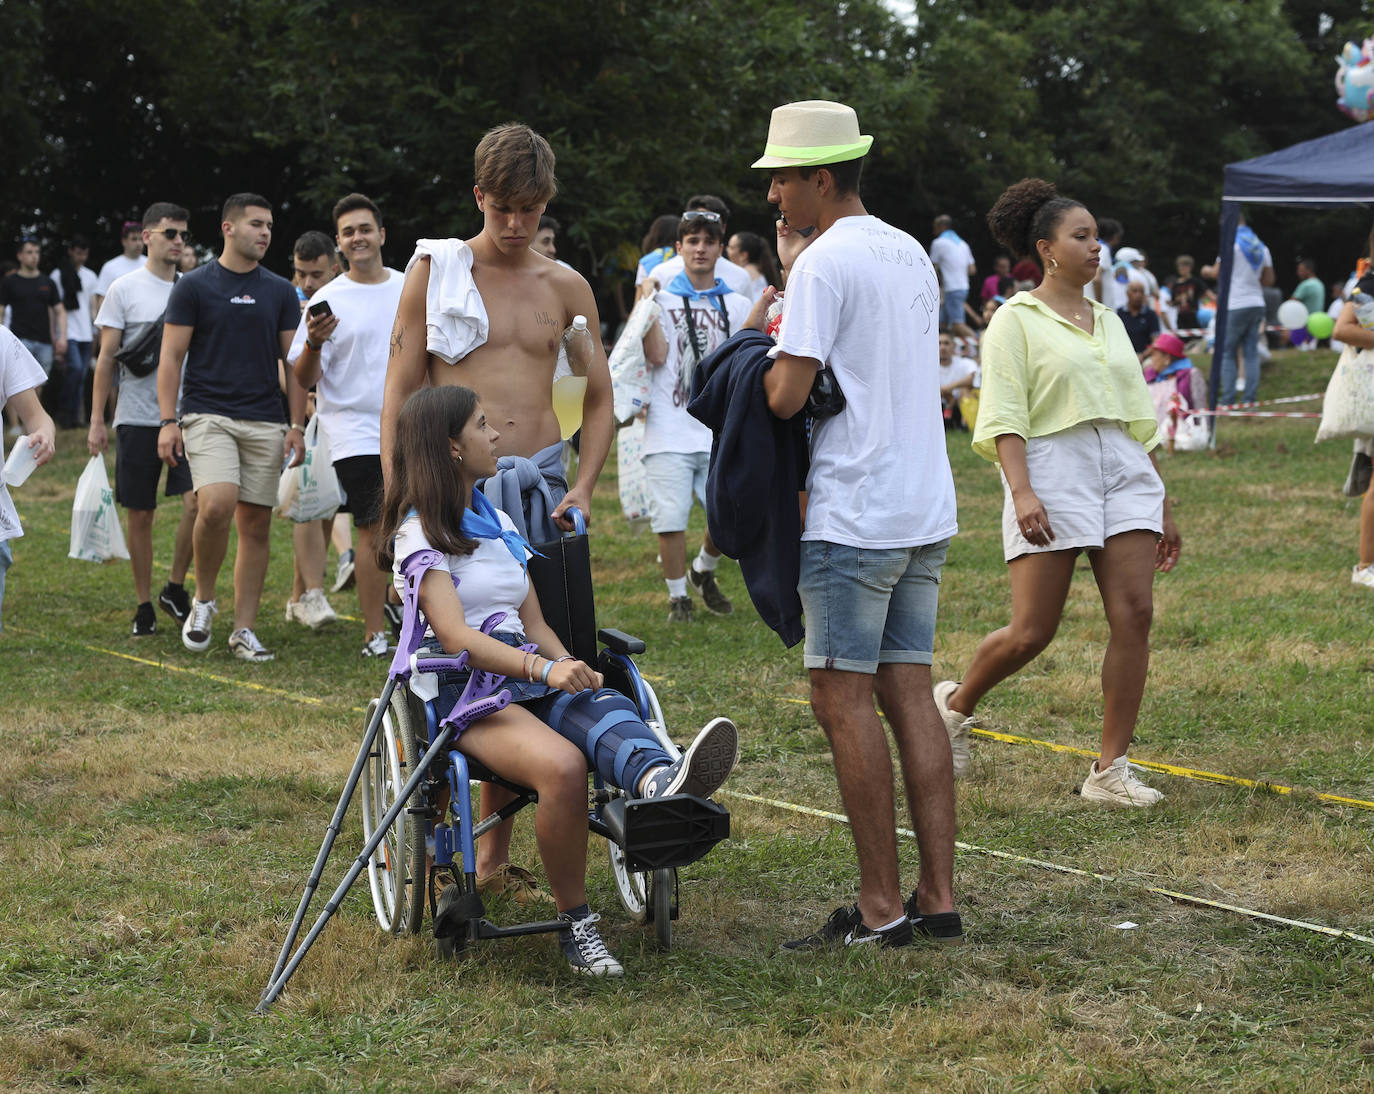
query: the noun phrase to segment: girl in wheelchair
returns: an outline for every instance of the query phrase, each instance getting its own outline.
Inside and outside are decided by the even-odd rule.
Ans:
[[[455,742],[458,749],[504,779],[537,791],[535,837],[560,917],[568,926],[558,934],[562,951],[574,970],[596,976],[621,976],[624,969],[605,947],[586,901],[588,765],[607,783],[647,799],[680,793],[709,797],[724,781],[738,757],[738,730],[728,718],[709,721],[679,760],[672,760],[642,721],[632,701],[603,685],[602,674],[570,655],[545,621],[525,568],[532,551],[509,519],[475,488],[478,481],[497,473],[496,433],[471,390],[457,385],[421,389],[408,399],[398,418],[389,483],[377,538],[381,566],[394,568],[401,586],[401,564],[414,552],[431,548],[444,558],[422,578],[418,601],[428,623],[426,641],[453,655],[467,649],[472,667],[506,677],[513,703],[469,726]],[[441,679],[440,702],[446,712],[460,695],[467,674]],[[505,613],[489,636],[478,628],[496,613]],[[533,654],[516,648],[527,643],[539,647]]]

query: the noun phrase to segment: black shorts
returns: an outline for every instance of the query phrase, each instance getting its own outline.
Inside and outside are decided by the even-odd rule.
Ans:
[[[355,526],[364,527],[376,524],[380,518],[383,496],[383,484],[382,465],[379,455],[361,455],[334,460],[333,467],[346,496],[346,502],[340,507],[340,511],[353,514]]]
[[[158,456],[157,443],[160,430],[157,426],[118,425],[116,431],[115,499],[120,505],[129,510],[155,510],[158,504],[157,489],[162,469],[166,466]],[[189,464],[183,456],[167,473],[165,497],[180,496],[193,488]]]

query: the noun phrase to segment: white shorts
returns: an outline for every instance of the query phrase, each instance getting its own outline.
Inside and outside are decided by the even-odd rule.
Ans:
[[[650,520],[652,531],[658,535],[686,531],[694,495],[705,506],[705,491],[710,459],[710,452],[690,453],[662,452],[645,455],[643,461],[645,480],[649,497]]]
[[[1004,558],[1009,562],[1022,555],[1067,550],[1100,549],[1111,536],[1133,530],[1147,530],[1161,536],[1165,489],[1147,453],[1120,422],[1097,420],[1026,442],[1026,458],[1030,484],[1047,513],[1054,539],[1046,546],[1033,545],[1021,534],[1010,489],[1003,474],[1004,495],[1003,522]]]

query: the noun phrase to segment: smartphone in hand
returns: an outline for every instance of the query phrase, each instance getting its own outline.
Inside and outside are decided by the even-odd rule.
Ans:
[[[321,300],[309,306],[307,310],[309,315],[316,318],[328,317],[333,314],[328,300]]]

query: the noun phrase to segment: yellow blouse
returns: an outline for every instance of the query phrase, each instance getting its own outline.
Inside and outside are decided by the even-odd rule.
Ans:
[[[1101,419],[1120,421],[1148,452],[1161,442],[1157,421],[1142,369],[1123,324],[1113,310],[1085,297],[1094,310],[1094,334],[1089,334],[1065,319],[1028,292],[1022,290],[995,312],[984,336],[981,349],[982,387],[972,446],[979,455],[996,462],[996,437],[1012,433],[1026,439],[1053,434],[1086,421]]]

